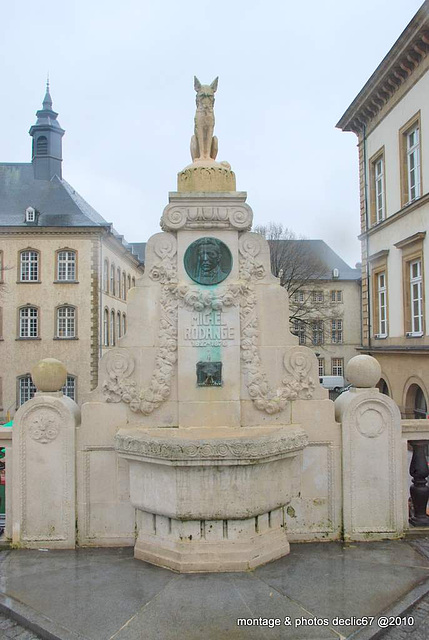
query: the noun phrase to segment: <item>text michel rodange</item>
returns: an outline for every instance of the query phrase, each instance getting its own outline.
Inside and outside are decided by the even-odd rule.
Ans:
[[[202,347],[207,346],[227,346],[229,340],[234,340],[235,335],[235,331],[233,327],[229,327],[223,320],[221,311],[208,311],[206,312],[197,312],[191,314],[191,326],[184,329],[184,338],[191,341],[192,346]]]

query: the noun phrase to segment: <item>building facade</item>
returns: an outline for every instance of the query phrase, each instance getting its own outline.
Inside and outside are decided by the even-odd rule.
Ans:
[[[63,361],[67,368],[68,376],[65,392],[79,402],[83,393],[97,386],[98,362],[103,350],[114,345],[126,330],[127,294],[143,271],[142,255],[129,244],[62,178],[62,138],[64,134],[53,108],[48,86],[42,108],[37,113],[37,122],[29,129],[32,140],[32,161],[28,163],[0,163],[0,420],[13,415],[16,409],[35,393],[29,370],[42,358],[53,357]]]
[[[297,256],[302,256],[306,263],[316,272],[313,277],[307,272],[308,277],[292,279],[288,283],[290,298],[290,316],[291,330],[299,339],[299,344],[310,347],[315,353],[319,362],[319,377],[329,376],[344,377],[345,367],[348,361],[356,355],[361,342],[361,272],[360,268],[352,268],[322,240],[294,240],[289,242],[298,243],[298,250],[293,252]]]
[[[379,360],[382,370],[381,390],[391,396],[399,406],[404,417],[427,417],[429,382],[429,274],[427,270],[429,251],[428,223],[429,219],[429,74],[429,2],[426,1],[336,125],[344,131],[353,131],[358,137],[360,189],[360,205],[362,256],[362,349]]]

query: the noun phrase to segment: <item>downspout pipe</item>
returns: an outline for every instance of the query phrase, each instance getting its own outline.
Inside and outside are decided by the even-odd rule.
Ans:
[[[369,238],[368,234],[369,226],[368,203],[368,181],[367,158],[367,143],[366,126],[364,123],[363,128],[363,152],[364,174],[364,196],[365,218],[365,228],[366,258],[366,270],[367,292],[367,303],[368,315],[367,319],[368,341],[368,347],[371,348],[371,307],[370,284],[369,255]]]

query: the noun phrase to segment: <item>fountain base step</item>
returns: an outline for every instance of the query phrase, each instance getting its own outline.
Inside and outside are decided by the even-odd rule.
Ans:
[[[283,522],[283,508],[243,520],[180,521],[162,516],[147,513],[143,513],[143,524],[135,545],[134,556],[138,559],[182,573],[203,572],[238,572],[252,569],[288,554],[290,549]]]

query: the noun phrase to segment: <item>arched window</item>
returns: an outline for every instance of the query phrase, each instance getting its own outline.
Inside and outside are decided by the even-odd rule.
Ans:
[[[121,313],[119,310],[117,313],[117,335],[119,339],[122,335],[121,315]]]
[[[120,268],[117,269],[116,282],[116,294],[120,299],[121,295],[121,272]]]
[[[123,313],[122,320],[122,335],[124,336],[126,333],[126,315],[127,314]]]
[[[57,253],[57,281],[76,281],[76,252],[71,250],[63,250],[58,252]]]
[[[48,153],[48,141],[46,136],[40,136],[37,138],[36,147],[36,154],[39,155],[47,155]]]
[[[107,347],[108,345],[109,347],[109,311],[106,307],[104,310],[103,327],[103,345]]]
[[[124,271],[122,274],[122,296],[123,300],[126,300],[126,275]]]
[[[36,388],[31,378],[31,374],[26,374],[23,376],[18,377],[17,394],[17,405],[20,406],[25,402],[33,398],[36,392]]]
[[[115,294],[115,265],[113,264],[111,265],[110,274],[110,294],[114,296]]]
[[[75,307],[71,306],[62,306],[57,308],[57,320],[56,324],[57,328],[57,332],[56,337],[63,339],[76,338],[76,311]]]
[[[132,280],[132,287],[135,287],[136,283],[135,277],[133,277]]]
[[[70,398],[75,401],[77,397],[76,392],[76,377],[72,375],[67,375],[66,383],[63,387],[62,390],[64,395]]]
[[[115,335],[115,311],[111,309],[110,322],[110,344],[111,346],[115,346],[116,342]]]
[[[20,281],[25,282],[34,282],[39,281],[39,252],[34,250],[26,250],[20,252]]]
[[[103,289],[105,293],[109,293],[109,263],[108,259],[104,259],[103,276]]]
[[[425,396],[423,391],[419,385],[413,382],[410,386],[407,392],[405,404],[405,412],[406,418],[422,419],[426,419],[427,415],[427,406]]]
[[[128,287],[128,291],[131,287],[131,277],[129,273],[127,277]]]
[[[383,378],[380,378],[380,379],[376,386],[380,391],[380,393],[381,393],[388,396],[390,395],[387,383]]]
[[[39,310],[37,307],[27,306],[19,309],[19,338],[39,338]]]

